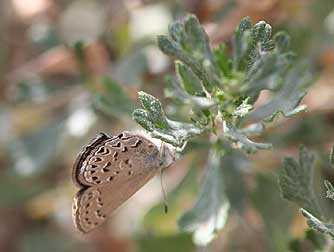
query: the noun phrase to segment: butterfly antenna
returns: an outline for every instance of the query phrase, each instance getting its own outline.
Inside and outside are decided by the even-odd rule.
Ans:
[[[164,205],[164,211],[167,215],[168,211],[168,206],[167,197],[163,184],[163,174],[164,168],[161,168],[160,176],[160,180],[163,197]]]

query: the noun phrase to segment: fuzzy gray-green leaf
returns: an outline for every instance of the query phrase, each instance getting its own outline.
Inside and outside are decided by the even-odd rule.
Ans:
[[[197,77],[192,71],[191,69],[182,63],[177,61],[175,64],[176,72],[179,80],[182,85],[184,90],[190,95],[198,95],[203,93],[203,90],[200,81]]]
[[[184,145],[188,139],[203,132],[201,131],[203,130],[197,127],[192,124],[188,123],[174,121],[167,118],[162,108],[161,104],[159,100],[153,96],[142,91],[138,93],[142,104],[145,109],[136,109],[133,114],[133,119],[139,123],[144,128],[149,131],[152,137],[157,138],[163,141],[171,144],[176,147],[180,147]]]
[[[199,197],[193,208],[182,215],[178,222],[179,228],[183,231],[194,232],[193,238],[195,243],[203,246],[207,245],[215,236],[216,232],[224,227],[228,215],[229,203],[226,197],[223,179],[223,174],[219,154],[212,149],[209,155],[208,168]]]
[[[242,91],[248,96],[253,97],[257,97],[260,91],[265,89],[270,90],[277,90],[280,86],[286,75],[286,72],[290,65],[292,58],[287,54],[282,54],[275,52],[271,52],[269,53],[261,54],[261,56],[254,59],[254,61],[247,71],[246,78],[243,84]]]
[[[159,47],[161,51],[168,55],[175,57],[178,57],[181,52],[180,51],[180,50],[175,43],[166,36],[162,35],[159,35],[157,38],[158,47]]]
[[[296,203],[301,207],[305,209],[310,212],[316,216],[321,216],[321,212],[319,204],[314,189],[314,155],[308,151],[305,147],[301,146],[299,153],[299,160],[298,162],[294,159],[290,157],[286,157],[284,160],[283,167],[280,171],[279,176],[279,182],[281,190],[282,195],[286,200],[292,201]]]
[[[248,50],[249,50],[251,39],[251,21],[249,17],[245,17],[240,23],[239,26],[234,33],[232,38],[233,52],[233,69],[236,71],[244,69],[246,65],[246,55]]]
[[[274,42],[275,40],[277,50],[282,53],[287,51],[289,47],[290,43],[290,38],[288,34],[286,32],[280,31],[274,35]]]
[[[171,78],[167,78],[168,86],[165,90],[165,96],[169,98],[172,98],[184,104],[190,104],[193,111],[204,110],[214,106],[216,104],[214,100],[203,96],[197,96],[191,95],[184,90],[186,89],[183,88],[178,80]]]
[[[333,200],[334,200],[334,188],[333,186],[329,181],[325,180],[324,182],[325,186],[327,189],[327,197]]]
[[[302,66],[298,69],[294,69],[289,71],[287,75],[283,80],[285,82],[284,85],[278,93],[266,104],[258,108],[250,113],[247,117],[247,119],[257,121],[264,120],[269,122],[273,121],[275,117],[279,114],[281,114],[286,117],[289,117],[304,111],[306,110],[306,105],[300,105],[301,101],[306,94],[304,88],[310,83],[311,77],[309,73]]]
[[[143,106],[149,114],[148,115],[151,121],[154,123],[155,127],[163,129],[168,129],[169,127],[163,110],[161,104],[159,100],[153,96],[142,91],[140,91],[139,93],[138,91],[139,98]]]
[[[329,162],[333,169],[334,167],[334,144],[331,149],[329,158]]]
[[[172,120],[168,120],[168,124],[170,128],[168,130],[164,130],[156,128],[155,130],[151,132],[151,136],[155,138],[157,138],[167,143],[169,143],[176,147],[181,147],[191,138],[202,133],[203,131],[202,129],[198,128],[192,124],[188,123],[173,121]]]
[[[249,103],[250,98],[248,97],[233,111],[232,115],[236,116],[237,117],[241,117],[239,118],[246,116],[253,108],[254,107],[250,104]]]
[[[231,123],[226,122],[225,121],[223,125],[224,137],[226,138],[237,145],[235,147],[243,150],[249,153],[253,153],[260,149],[264,150],[271,149],[272,145],[268,143],[257,143],[252,141],[241,131],[234,127]]]
[[[230,58],[229,57],[227,48],[225,44],[223,43],[213,50],[213,55],[214,53],[215,60],[222,76],[225,77],[230,78],[232,73],[232,62]]]
[[[321,233],[328,235],[334,240],[334,224],[330,223],[325,223],[320,220],[311,214],[311,213],[304,209],[301,209],[301,212],[307,220],[307,224],[312,228]]]
[[[176,21],[170,25],[169,30],[170,38],[165,36],[158,36],[158,46],[164,53],[181,61],[188,66],[201,82],[204,87],[209,91],[211,91],[214,85],[220,85],[219,75],[219,71],[216,65],[213,55],[209,46],[208,38],[205,32],[201,26],[197,18],[193,15],[189,15],[182,21]]]
[[[149,113],[145,110],[141,109],[135,109],[132,115],[132,118],[145,129],[151,132],[155,129],[154,125],[152,122],[149,117]]]

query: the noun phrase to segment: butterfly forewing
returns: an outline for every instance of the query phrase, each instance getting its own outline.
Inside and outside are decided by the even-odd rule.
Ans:
[[[79,179],[79,174],[81,170],[85,165],[84,163],[87,159],[88,156],[92,153],[94,149],[105,141],[109,139],[111,139],[111,137],[103,133],[101,133],[88,144],[82,148],[75,161],[72,172],[72,180],[75,185],[79,187],[91,184],[89,183],[83,179]]]
[[[73,173],[77,184],[85,186],[77,193],[73,207],[73,216],[75,224],[80,231],[84,232],[88,232],[98,226],[114,211],[137,191],[149,180],[155,175],[159,167],[159,152],[156,146],[146,139],[140,136],[131,134],[127,132],[124,132],[116,137],[101,137],[92,142],[91,146],[81,153],[81,161],[76,162],[75,171]]]

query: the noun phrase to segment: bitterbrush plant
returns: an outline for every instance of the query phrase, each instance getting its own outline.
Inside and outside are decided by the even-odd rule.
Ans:
[[[175,59],[175,69],[176,75],[167,79],[166,97],[171,98],[170,107],[174,106],[179,111],[186,111],[187,118],[183,121],[170,119],[166,114],[160,101],[150,94],[140,91],[138,96],[143,108],[134,110],[132,118],[154,137],[174,146],[182,155],[185,145],[202,136],[201,143],[208,148],[207,170],[199,196],[193,208],[184,213],[178,221],[181,230],[194,233],[194,242],[199,245],[206,245],[215,237],[216,233],[224,227],[230,211],[234,208],[238,201],[229,197],[229,190],[224,177],[227,169],[234,168],[232,159],[239,160],[243,153],[252,153],[271,149],[273,144],[255,142],[252,138],[262,134],[270,123],[280,115],[284,117],[290,117],[306,110],[306,106],[300,104],[306,93],[305,89],[312,81],[311,76],[304,63],[298,62],[289,48],[289,36],[284,32],[278,32],[272,36],[272,27],[264,21],[259,22],[253,26],[249,17],[244,18],[234,32],[231,45],[231,52],[224,43],[215,48],[210,47],[208,37],[195,15],[188,15],[181,21],[173,22],[169,27],[169,36],[162,35],[157,38],[159,48],[165,54]],[[271,98],[264,104],[254,106],[263,90],[271,92]],[[174,117],[183,118],[176,113]]]

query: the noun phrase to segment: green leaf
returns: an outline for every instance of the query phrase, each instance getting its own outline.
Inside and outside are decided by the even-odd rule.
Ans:
[[[239,92],[243,92],[244,96],[248,96],[255,99],[263,89],[276,90],[282,85],[286,72],[291,66],[293,54],[287,51],[289,43],[289,36],[283,32],[276,33],[273,39],[271,39],[272,27],[264,21],[261,21],[252,27],[250,18],[246,16],[240,23],[239,27],[235,32],[232,39],[233,51],[233,70],[244,75],[244,79]]]
[[[252,141],[241,131],[233,126],[231,123],[224,121],[223,126],[224,137],[237,145],[235,147],[243,150],[247,152],[248,153],[253,153],[261,149],[265,150],[273,148],[272,147],[272,145],[268,143],[257,143]]]
[[[124,115],[130,115],[134,107],[133,103],[121,86],[107,76],[102,78],[102,90],[95,95],[94,104],[97,108],[109,115],[119,118],[124,117]]]
[[[321,233],[328,235],[334,240],[334,224],[330,223],[325,223],[320,220],[311,214],[311,213],[304,209],[301,209],[301,212],[306,219],[307,219],[307,223],[309,226],[310,227],[316,230]]]
[[[226,45],[223,43],[213,50],[213,52],[215,59],[217,65],[220,71],[221,75],[221,76],[229,78],[231,78],[232,66],[232,62],[229,58],[229,57]]]
[[[168,124],[171,128],[167,131],[159,130],[160,129],[155,129],[151,134],[152,137],[157,138],[161,140],[171,144],[176,147],[182,147],[190,138],[200,134],[204,131],[201,129],[197,127],[190,123],[179,122],[170,120],[168,118]]]
[[[176,72],[179,80],[182,85],[183,88],[188,94],[193,96],[198,95],[202,96],[203,92],[203,90],[199,79],[194,74],[189,67],[178,61],[176,61],[175,64]]]
[[[241,20],[239,26],[234,33],[232,38],[233,52],[233,67],[234,71],[241,71],[246,67],[247,61],[247,56],[246,56],[250,46],[251,40],[251,31],[250,33],[251,25],[251,21],[250,17],[245,17],[245,18]]]
[[[287,69],[289,68],[293,58],[291,54],[287,53],[283,54],[278,51],[271,51],[273,52],[262,53],[255,57],[247,72],[245,81],[242,85],[241,91],[246,93],[244,94],[251,97],[257,97],[260,91],[265,89],[270,90],[277,90],[285,79]]]
[[[232,209],[237,211],[242,214],[247,207],[247,203],[248,198],[247,191],[247,187],[244,179],[243,178],[244,173],[246,173],[250,167],[249,161],[242,152],[234,150],[230,150],[223,156],[221,161],[221,165],[223,176],[223,183],[225,186],[225,192],[230,203]]]
[[[333,200],[334,200],[334,188],[333,186],[329,181],[325,180],[324,182],[325,186],[327,189],[327,197]]]
[[[179,122],[171,120],[167,118],[159,100],[151,95],[141,91],[139,93],[139,97],[145,110],[141,109],[137,109],[133,112],[132,116],[134,120],[144,128],[149,131],[152,137],[157,138],[176,147],[182,147],[186,142],[190,138],[196,135],[199,135],[203,130],[189,123]]]
[[[236,116],[237,117],[241,117],[239,118],[246,116],[253,108],[254,107],[250,104],[249,103],[250,97],[248,97],[244,100],[243,100],[241,104],[233,111],[232,115]]]
[[[282,31],[278,32],[274,35],[274,40],[276,45],[276,49],[280,52],[286,52],[288,50],[290,43],[290,37],[286,32]]]
[[[332,167],[334,168],[334,145],[333,145],[330,152],[329,162]]]
[[[225,192],[221,163],[219,154],[212,149],[209,156],[207,173],[198,199],[193,208],[182,215],[178,222],[181,231],[194,232],[193,239],[196,244],[204,246],[211,242],[217,231],[223,228],[227,219],[229,207],[229,203],[226,197]]]
[[[138,96],[143,106],[146,110],[151,121],[154,122],[154,126],[157,128],[166,130],[169,129],[169,126],[164,112],[162,108],[162,106],[159,100],[153,96],[142,91],[140,91],[139,93],[138,91]]]
[[[329,181],[326,180],[324,181],[325,185],[326,189],[327,187],[327,197],[333,200],[334,200],[334,188],[333,186]],[[334,144],[331,149],[329,160],[330,165],[334,168]]]
[[[214,86],[218,86],[220,84],[219,71],[209,46],[208,38],[205,32],[201,26],[197,18],[193,15],[187,15],[185,19],[182,22],[178,21],[171,24],[169,28],[169,33],[170,37],[164,36],[158,36],[158,47],[166,54],[179,60],[189,67],[202,83],[207,91],[211,91]]]
[[[309,72],[305,71],[303,66],[296,69],[289,70],[289,71],[284,79],[284,85],[281,89],[268,103],[256,109],[250,113],[247,117],[248,120],[253,120],[257,121],[262,120],[270,122],[279,114],[281,114],[286,117],[290,117],[306,110],[306,105],[300,105],[301,100],[302,100],[306,93],[304,90],[305,86],[310,83],[311,77]]]
[[[191,110],[196,111],[205,110],[212,107],[216,105],[215,101],[212,99],[205,97],[189,95],[189,93],[185,92],[184,88],[181,85],[177,80],[168,77],[167,82],[168,82],[168,86],[165,91],[165,96],[168,97],[172,98],[184,104],[188,104],[191,105]]]
[[[299,153],[299,163],[294,159],[290,157],[285,157],[283,167],[280,171],[279,176],[279,182],[281,190],[282,195],[286,200],[292,201],[296,203],[301,207],[305,209],[310,212],[316,216],[321,216],[321,211],[317,197],[314,190],[314,155],[308,151],[305,147],[301,146]]]
[[[248,137],[249,136],[256,136],[261,135],[265,128],[263,124],[261,123],[257,123],[255,124],[251,124],[247,126],[244,128],[239,129],[239,132],[244,135]]]
[[[132,118],[145,129],[148,131],[152,132],[153,131],[155,127],[153,122],[150,119],[149,114],[146,110],[140,109],[135,109],[132,115]]]

